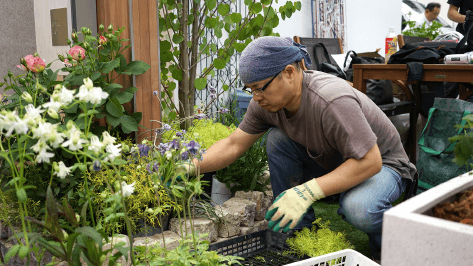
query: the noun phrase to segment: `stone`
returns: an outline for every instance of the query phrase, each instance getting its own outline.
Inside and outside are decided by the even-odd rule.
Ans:
[[[219,205],[215,206],[215,212],[221,221],[223,221],[232,225],[239,226],[240,226],[242,218],[243,218],[240,214],[239,212],[236,212],[229,208],[224,207]]]
[[[228,237],[237,236],[239,235],[241,230],[239,225],[234,225],[230,223],[222,222],[221,221],[218,225],[218,236],[228,238]]]
[[[125,242],[125,245],[121,246],[129,249],[130,245],[129,244],[129,240],[128,236],[119,234],[113,237],[113,242],[111,237],[108,239],[112,242],[110,243],[105,243],[103,246],[102,250],[106,250],[111,248],[112,246],[117,244],[121,242]],[[123,266],[128,266],[132,264],[131,259],[130,252],[128,249],[127,254],[128,260],[123,256],[122,256],[117,260],[115,266],[119,263]],[[107,256],[102,264],[103,265],[109,265],[109,258],[118,252],[118,251],[119,250],[115,249],[111,251],[113,252],[107,254]],[[86,263],[82,265],[87,265],[87,263]]]
[[[263,221],[256,221],[254,225],[255,231],[259,231],[264,230],[268,228],[268,223],[270,223],[266,220],[261,220]]]
[[[171,250],[177,248],[179,245],[179,241],[183,238],[177,234],[176,233],[169,230],[167,231],[162,232],[164,233],[158,233],[151,237],[139,237],[134,239],[134,241],[133,245],[136,246],[148,246],[159,245],[164,248],[163,239],[163,235],[164,237],[164,241],[166,248],[166,250]]]
[[[254,232],[258,231],[256,227],[241,227],[241,232],[240,234],[241,236],[253,233]]]
[[[265,206],[264,196],[263,192],[259,191],[247,191],[249,192],[241,191],[237,191],[235,195],[236,198],[241,198],[249,200],[255,203],[256,203],[255,216],[255,221],[259,221],[263,220],[268,207]]]
[[[198,235],[207,233],[209,235],[206,237],[202,240],[207,240],[211,242],[216,242],[218,235],[218,228],[217,223],[211,220],[202,218],[194,219],[194,230]],[[189,219],[186,220],[185,225],[181,218],[181,224],[178,218],[172,218],[170,222],[170,230],[181,236],[181,231],[180,226],[182,223],[183,230],[187,230],[188,236],[192,232]]]
[[[223,207],[231,209],[232,214],[236,212],[242,217],[241,224],[239,225],[243,226],[250,227],[254,225],[254,221],[256,209],[256,203],[253,202],[249,200],[240,198],[231,198],[222,205]]]

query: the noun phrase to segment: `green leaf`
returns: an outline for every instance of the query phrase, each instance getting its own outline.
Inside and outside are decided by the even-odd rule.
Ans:
[[[131,93],[133,93],[139,90],[135,87],[130,87],[125,90],[125,91]]]
[[[196,89],[200,90],[204,89],[207,85],[207,78],[197,78],[196,80],[195,78],[194,84]]]
[[[120,123],[120,118],[107,113],[106,115],[107,119],[107,120],[113,127],[117,127]]]
[[[125,92],[127,91],[123,91],[121,92],[116,94],[115,96],[118,100],[120,104],[128,103],[131,99],[133,99],[134,94],[133,93]]]
[[[20,188],[16,190],[16,194],[19,202],[22,203],[26,203],[27,201],[27,196],[26,192],[24,188]]]
[[[228,91],[229,87],[227,84],[224,84],[222,87],[222,88],[224,91]]]
[[[208,0],[204,1],[206,2],[208,10],[212,10],[216,7],[217,3],[217,1],[215,0]]]
[[[135,119],[136,123],[140,123],[140,122],[142,118],[142,113],[140,112],[135,112],[131,114],[131,118],[132,117]]]
[[[123,108],[118,100],[114,97],[110,98],[108,98],[108,103],[107,101],[106,108],[107,112],[116,117],[121,117],[123,114]]]
[[[233,13],[232,12],[231,17],[232,22],[237,23],[239,23],[241,21],[242,17],[243,16],[239,13]]]
[[[207,17],[205,20],[204,25],[208,28],[214,28],[216,27],[218,23],[218,19],[217,18]]]
[[[145,73],[150,67],[150,65],[142,61],[136,60],[138,61],[133,61],[128,64],[127,67],[125,74],[134,75],[139,75]]]
[[[243,43],[240,43],[234,42],[232,45],[235,49],[236,50],[241,53],[245,48],[247,46]]]
[[[160,47],[161,51],[165,50],[166,51],[171,50],[172,45],[171,44],[169,41],[163,40],[164,41],[160,41]]]
[[[261,3],[257,3],[257,2],[253,4],[252,7],[252,13],[257,14],[260,12],[261,12],[262,8],[262,4]]]
[[[299,11],[300,11],[302,6],[300,1],[296,1],[298,2],[295,2],[295,8]]]
[[[172,72],[172,76],[175,80],[180,81],[181,81],[183,77],[183,73],[181,69],[174,69]]]
[[[22,259],[26,257],[28,255],[29,249],[27,246],[21,246],[18,252],[18,255],[20,259]]]
[[[90,76],[90,78],[92,81],[96,81],[97,79],[101,77],[102,74],[99,72],[98,72],[94,73],[94,74]]]
[[[261,4],[265,6],[267,6],[271,4],[272,0],[261,0]]]
[[[228,14],[230,10],[230,6],[227,4],[220,4],[218,7],[218,13],[222,16],[224,16]]]
[[[10,248],[6,254],[4,260],[5,258],[5,264],[7,264],[10,260],[13,257],[17,254],[19,250],[21,245],[17,244]]]
[[[102,237],[94,228],[86,226],[87,227],[81,227],[76,229],[75,231],[76,233],[80,233],[87,236],[91,238],[101,247],[102,247]]]
[[[111,83],[111,84],[104,88],[104,91],[108,93],[112,96],[116,93],[121,89],[123,88],[123,86],[119,84],[115,83]]]
[[[218,58],[214,60],[213,63],[216,69],[224,69],[226,65],[226,63],[224,59],[218,59]]]
[[[121,116],[123,117],[120,117],[121,122],[120,123],[124,132],[124,133],[128,134],[135,131],[138,131],[138,125],[136,121],[133,117],[125,115]]]
[[[178,44],[182,42],[183,40],[184,42],[184,37],[182,35],[178,34],[174,34],[173,37],[173,43]]]
[[[102,66],[101,72],[103,73],[107,73],[111,72],[114,69],[120,66],[120,58],[115,58],[114,60],[104,63]]]
[[[115,70],[119,73],[122,73],[126,71],[127,67],[127,61],[125,57],[121,54],[118,55],[118,56],[120,63],[119,68]]]

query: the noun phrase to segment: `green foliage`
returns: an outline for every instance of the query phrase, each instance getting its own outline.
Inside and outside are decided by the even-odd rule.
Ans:
[[[315,257],[345,249],[354,249],[353,245],[346,240],[346,233],[332,231],[329,227],[330,222],[328,221],[322,222],[320,217],[313,223],[320,227],[314,226],[310,229],[308,228],[304,228],[300,231],[294,233],[295,237],[285,240],[291,249],[292,250],[285,252],[291,255],[295,255],[301,257],[306,256]]]
[[[135,162],[133,156],[129,155],[126,159],[127,163],[123,165],[120,172],[121,176],[121,180],[126,180],[127,183],[135,183],[135,193],[125,198],[125,203],[127,214],[133,233],[142,233],[143,228],[137,228],[138,220],[145,219],[148,226],[153,227],[161,227],[158,217],[162,217],[170,214],[171,209],[176,207],[176,203],[172,201],[162,185],[154,185],[146,168],[146,162],[140,158]],[[106,201],[115,191],[119,190],[118,179],[114,169],[109,169],[111,168],[97,172],[87,172],[85,177],[88,181],[89,192],[93,202],[96,220],[101,221],[102,226],[107,234],[118,233],[123,232],[125,228],[124,216],[120,217],[118,221],[106,220],[105,210],[111,207],[111,203]],[[78,185],[77,191],[85,191],[85,182]],[[110,184],[110,187],[106,184]]]
[[[472,160],[473,158],[473,114],[470,114],[462,118],[467,122],[463,128],[465,133],[461,135],[457,135],[448,139],[451,142],[457,141],[453,150],[455,157],[453,161],[461,167],[469,161],[467,160]],[[459,129],[462,125],[455,125]],[[473,168],[473,165],[470,166]]]
[[[416,27],[416,22],[414,21],[407,21],[403,23],[407,25],[408,25],[409,29],[402,32],[404,36],[405,35],[407,36],[426,37],[430,37],[431,40],[433,40],[439,35],[443,33],[440,29],[442,26],[442,24],[436,21],[433,21],[431,26],[427,27],[425,22],[421,27]]]
[[[190,265],[214,266],[221,265],[242,265],[238,260],[243,260],[243,258],[232,256],[219,255],[216,251],[210,251],[208,250],[210,242],[202,239],[209,234],[202,234],[204,235],[199,235],[196,247],[196,249],[193,249],[194,242],[189,237],[180,242],[179,246],[172,250],[168,251],[161,247],[159,243],[153,245],[139,246],[134,248],[134,251],[137,252],[136,258],[139,265],[183,265],[181,266]]]
[[[241,52],[254,39],[261,36],[277,35],[272,30],[279,25],[280,19],[290,18],[295,12],[301,9],[300,1],[295,2],[289,1],[284,5],[276,9],[272,6],[274,0],[254,1],[244,1],[245,6],[241,8],[246,13],[240,13],[233,11],[228,3],[214,0],[199,0],[179,2],[169,0],[159,2],[159,20],[161,79],[164,88],[161,97],[164,115],[173,120],[179,115],[182,123],[180,128],[184,129],[190,125],[189,120],[181,120],[193,115],[194,95],[195,90],[210,89],[206,81],[211,75],[215,75],[215,70],[224,69],[230,62],[231,57],[236,53]],[[204,68],[201,73],[197,73],[199,62],[207,58],[212,58],[212,63]],[[176,88],[179,88],[179,113],[171,99]],[[223,84],[224,90],[228,90],[238,78]],[[227,37],[223,40],[223,45],[217,47],[216,40],[224,38],[224,30]],[[207,39],[210,35],[214,39]]]
[[[237,191],[264,191],[265,186],[269,184],[270,179],[263,180],[263,172],[268,169],[267,161],[268,159],[266,151],[265,137],[263,136],[256,142],[236,161],[230,165],[216,172],[216,179],[226,185],[233,193]]]

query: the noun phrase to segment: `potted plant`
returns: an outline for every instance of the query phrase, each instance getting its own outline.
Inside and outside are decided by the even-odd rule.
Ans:
[[[382,266],[399,265],[407,262],[417,265],[438,264],[471,265],[471,255],[469,243],[473,237],[473,226],[462,223],[460,219],[453,221],[445,219],[440,214],[453,214],[462,212],[464,210],[460,205],[456,211],[452,208],[470,194],[473,187],[473,171],[470,171],[434,187],[400,204],[389,210],[384,214],[383,227]],[[461,167],[472,158],[473,152],[471,148],[473,137],[471,129],[473,125],[473,115],[468,115],[462,118],[468,122],[463,126],[465,133],[448,139],[452,142],[457,141],[454,150],[455,157],[454,161]]]

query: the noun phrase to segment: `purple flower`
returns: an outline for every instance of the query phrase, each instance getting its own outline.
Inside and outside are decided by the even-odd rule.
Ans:
[[[158,145],[158,149],[161,155],[165,155],[163,154],[168,150],[169,146],[167,143],[161,143]]]
[[[96,171],[100,171],[101,169],[101,164],[99,160],[95,160],[93,164],[93,170]]]
[[[178,150],[179,148],[179,144],[178,140],[174,139],[170,142],[168,142],[169,148],[170,149],[174,149]]]
[[[201,120],[201,119],[205,119],[206,118],[206,114],[202,113],[200,114],[198,114],[194,115],[194,118]]]
[[[225,108],[221,108],[220,111],[221,113],[225,114],[229,113],[229,109]]]
[[[186,151],[182,153],[181,156],[182,160],[185,161],[189,159],[189,153],[190,152]]]
[[[153,94],[154,96],[158,96],[158,91],[155,90],[154,92],[153,90]]]
[[[154,172],[158,172],[159,168],[159,167],[158,163],[155,162],[153,166],[153,170]]]
[[[216,94],[210,94],[210,98],[213,100],[214,99],[216,99]]]
[[[209,92],[212,94],[216,94],[216,89],[213,87],[209,87]]]
[[[145,144],[139,144],[137,145],[139,149],[139,153],[141,157],[148,157],[148,155],[150,147]]]
[[[153,165],[152,162],[151,162],[146,165],[146,169],[150,175],[151,174],[154,172],[157,172],[159,169],[159,165],[155,162]]]
[[[173,128],[168,124],[164,123],[163,125],[163,129],[166,131],[170,130]]]
[[[193,140],[191,140],[187,145],[187,149],[192,155],[196,155],[196,154],[198,151],[200,147],[200,145],[198,143]]]
[[[177,131],[176,136],[177,136],[181,138],[188,132],[186,130],[182,130],[178,132]]]
[[[147,170],[149,174],[152,174],[152,169],[151,171],[150,164],[152,163],[148,163],[146,166],[146,170]]]

